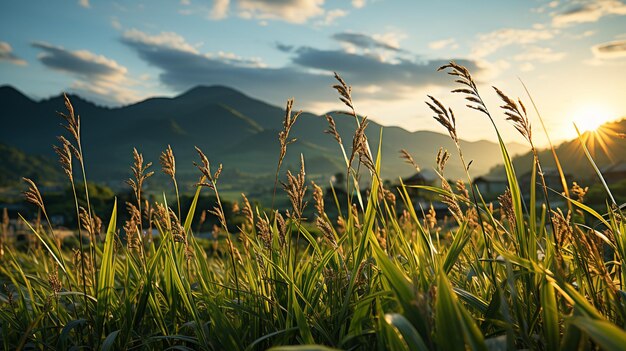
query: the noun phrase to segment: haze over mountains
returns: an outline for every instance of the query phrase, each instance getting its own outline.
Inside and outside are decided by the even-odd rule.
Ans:
[[[219,86],[199,86],[173,98],[156,97],[132,105],[116,108],[101,107],[74,95],[70,96],[76,112],[81,116],[83,144],[89,179],[112,183],[119,182],[129,177],[133,146],[143,153],[146,160],[154,162],[153,170],[158,170],[158,159],[161,152],[171,143],[176,156],[178,176],[195,181],[197,173],[191,162],[198,159],[193,147],[197,144],[207,155],[213,164],[223,163],[226,174],[244,179],[272,176],[275,171],[279,148],[277,138],[284,116],[284,108],[270,105],[230,88]],[[36,102],[10,86],[2,86],[0,90],[0,103],[2,107],[0,114],[0,142],[16,148],[30,155],[54,156],[51,145],[57,143],[56,136],[65,132],[60,125],[62,121],[55,111],[65,111],[62,95]],[[340,150],[333,137],[323,133],[327,126],[325,118],[304,112],[296,123],[290,135],[298,140],[289,146],[285,163],[285,167],[297,167],[300,153],[304,154],[308,176],[323,178],[346,169]],[[398,127],[383,127],[383,178],[393,179],[415,172],[399,157],[399,149],[406,148],[423,169],[432,169],[438,148],[443,147],[453,151],[454,147],[448,135],[429,131],[410,132]],[[471,170],[474,175],[484,174],[501,162],[500,150],[495,143],[487,141],[466,142],[461,141],[467,160],[473,160]],[[332,113],[346,149],[350,153],[355,124],[354,118],[338,113]],[[372,150],[377,151],[381,125],[371,122],[367,130]],[[446,170],[448,178],[464,177],[456,157],[452,157]],[[524,145],[512,143],[508,145],[510,154],[518,154],[528,150]]]

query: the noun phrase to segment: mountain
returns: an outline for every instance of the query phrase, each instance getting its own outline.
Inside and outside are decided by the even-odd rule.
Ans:
[[[582,139],[585,140],[585,144],[597,165],[601,170],[609,166],[626,162],[626,140],[623,136],[626,132],[626,116],[621,119],[601,125],[596,131],[588,131],[582,134]],[[596,173],[587,159],[579,139],[574,139],[562,143],[554,148],[565,173],[569,175],[572,180],[588,185],[592,182],[596,182]],[[533,155],[529,152],[513,158],[513,163],[517,174],[521,175],[531,171]],[[547,149],[539,151],[539,158],[544,169],[556,168],[551,150]],[[504,168],[499,164],[489,172],[489,176],[496,178],[504,176]]]
[[[35,181],[54,182],[61,179],[61,171],[52,160],[42,156],[37,156],[29,155],[16,148],[0,143],[0,155],[3,155],[0,159],[0,187],[13,186],[21,182],[22,177],[32,178]]]
[[[119,182],[129,176],[133,146],[143,153],[146,160],[155,162],[154,169],[158,169],[158,159],[161,152],[171,143],[177,158],[177,174],[188,181],[197,179],[197,172],[191,163],[198,158],[192,146],[198,145],[214,164],[223,163],[225,172],[236,174],[237,181],[250,185],[250,180],[259,177],[269,178],[274,174],[279,150],[277,135],[282,126],[284,109],[250,97],[236,90],[221,86],[199,86],[173,98],[163,97],[151,98],[128,106],[109,108],[98,106],[75,95],[69,95],[77,114],[81,116],[82,137],[88,175],[90,179],[112,183]],[[54,111],[65,111],[62,95],[35,102],[12,87],[2,86],[0,90],[0,121],[6,128],[0,129],[0,141],[33,155],[53,156],[51,145],[57,143],[56,136],[65,132],[59,125],[62,121]],[[387,127],[371,122],[367,131],[372,150],[377,151],[381,127],[383,129],[382,174],[385,179],[411,175],[412,169],[399,158],[399,150],[404,148],[411,152],[418,164],[424,168],[432,168],[439,147],[448,148],[454,155],[454,146],[448,135],[427,131],[410,132],[398,127]],[[345,170],[345,164],[339,147],[331,136],[323,133],[327,126],[326,118],[305,112],[299,118],[290,134],[298,140],[289,146],[284,169],[298,167],[300,153],[304,153],[308,175],[320,178]],[[473,160],[472,173],[479,176],[500,163],[501,158],[498,146],[490,141],[461,142],[467,160]],[[354,118],[338,113],[332,113],[347,152],[350,153],[355,124]],[[452,158],[446,170],[448,177],[456,178],[465,176],[456,158]],[[524,146],[513,143],[508,146],[511,154],[520,154],[528,149]]]

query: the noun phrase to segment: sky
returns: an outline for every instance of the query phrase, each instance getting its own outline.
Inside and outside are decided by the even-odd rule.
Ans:
[[[626,3],[618,0],[511,1],[295,0],[68,1],[23,0],[0,3],[0,85],[10,84],[34,99],[44,99],[64,91],[75,93],[104,106],[128,105],[152,96],[175,96],[197,85],[225,85],[281,107],[289,97],[295,98],[295,107],[320,114],[343,107],[332,87],[334,70],[352,86],[356,111],[381,124],[399,126],[411,130],[446,131],[436,123],[424,102],[431,94],[455,111],[459,137],[467,140],[496,139],[487,118],[464,107],[462,96],[448,92],[455,87],[452,77],[436,70],[451,59],[469,68],[506,141],[524,141],[506,120],[492,85],[532,106],[521,82],[527,85],[554,142],[575,137],[574,121],[584,128],[598,122],[626,117]],[[547,144],[536,115],[528,109],[537,145]]]

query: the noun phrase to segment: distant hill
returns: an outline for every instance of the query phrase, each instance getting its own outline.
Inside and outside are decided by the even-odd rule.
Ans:
[[[27,177],[39,182],[40,181],[54,182],[61,180],[61,171],[52,160],[42,156],[35,156],[29,155],[16,148],[0,143],[0,178],[0,187],[13,186],[21,182],[22,177]]]
[[[602,169],[611,165],[626,162],[626,139],[619,135],[626,133],[626,117],[621,120],[605,123],[594,132],[586,132],[582,135],[586,145],[598,167]],[[580,182],[588,186],[590,182],[596,182],[596,174],[586,157],[578,138],[562,143],[556,147],[556,152],[565,173],[570,175],[572,180]],[[532,154],[529,152],[512,159],[517,174],[521,175],[530,171],[532,166]],[[539,152],[539,158],[544,168],[556,168],[551,150],[547,149]],[[493,168],[488,174],[492,177],[504,177],[504,168],[500,165]]]
[[[128,106],[109,108],[98,106],[75,95],[70,96],[76,112],[81,116],[83,140],[89,179],[112,183],[120,182],[130,175],[129,167],[132,161],[132,148],[136,147],[143,153],[146,160],[154,162],[157,169],[160,152],[171,143],[177,158],[178,175],[189,181],[197,179],[197,174],[191,162],[198,159],[193,149],[194,144],[201,147],[213,163],[223,162],[225,171],[230,171],[248,182],[256,177],[270,177],[275,170],[278,153],[277,133],[282,126],[284,109],[250,97],[236,90],[221,86],[199,86],[173,98],[160,97],[148,99]],[[0,121],[4,127],[0,129],[0,141],[32,155],[53,156],[51,145],[57,142],[56,137],[64,131],[59,125],[62,121],[55,112],[65,110],[61,95],[35,102],[10,86],[1,86],[0,91]],[[338,146],[332,137],[323,133],[327,126],[326,120],[321,116],[303,112],[291,134],[299,140],[289,146],[285,166],[297,167],[300,152],[305,154],[308,175],[325,177],[345,169]],[[424,168],[431,168],[439,146],[453,151],[454,147],[448,135],[427,131],[410,132],[398,127],[385,127],[383,131],[383,178],[395,178],[410,175],[413,170],[399,158],[399,149],[404,148],[411,152],[418,163]],[[486,172],[502,161],[498,146],[490,141],[462,142],[466,159],[473,160],[471,173],[478,175]],[[334,116],[346,150],[350,152],[355,123],[353,118],[335,112]],[[367,130],[372,150],[377,150],[381,125],[372,122]],[[463,177],[462,169],[454,157],[446,169],[449,177]],[[509,145],[511,154],[519,154],[528,150],[524,145],[513,143]]]

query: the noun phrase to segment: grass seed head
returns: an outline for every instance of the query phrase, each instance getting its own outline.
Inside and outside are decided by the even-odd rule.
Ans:
[[[175,163],[175,158],[173,152],[173,151],[170,145],[168,145],[167,149],[161,153],[160,160],[163,172],[173,178],[175,177],[176,170]]]
[[[41,194],[35,183],[31,179],[27,178],[22,178],[29,186],[28,190],[22,193],[27,201],[35,205],[45,212],[45,208]]]
[[[411,154],[405,149],[401,149],[400,152],[401,156],[400,157],[405,160],[405,162],[411,165],[415,170],[418,174],[420,172],[420,168],[416,162],[414,160]]]
[[[504,103],[501,107],[505,112],[504,112],[507,117],[506,119],[512,122],[514,126],[522,136],[532,143],[532,132],[530,123],[527,115],[526,110],[522,102],[518,98],[518,104],[513,100],[496,87],[494,86],[493,88]]]

